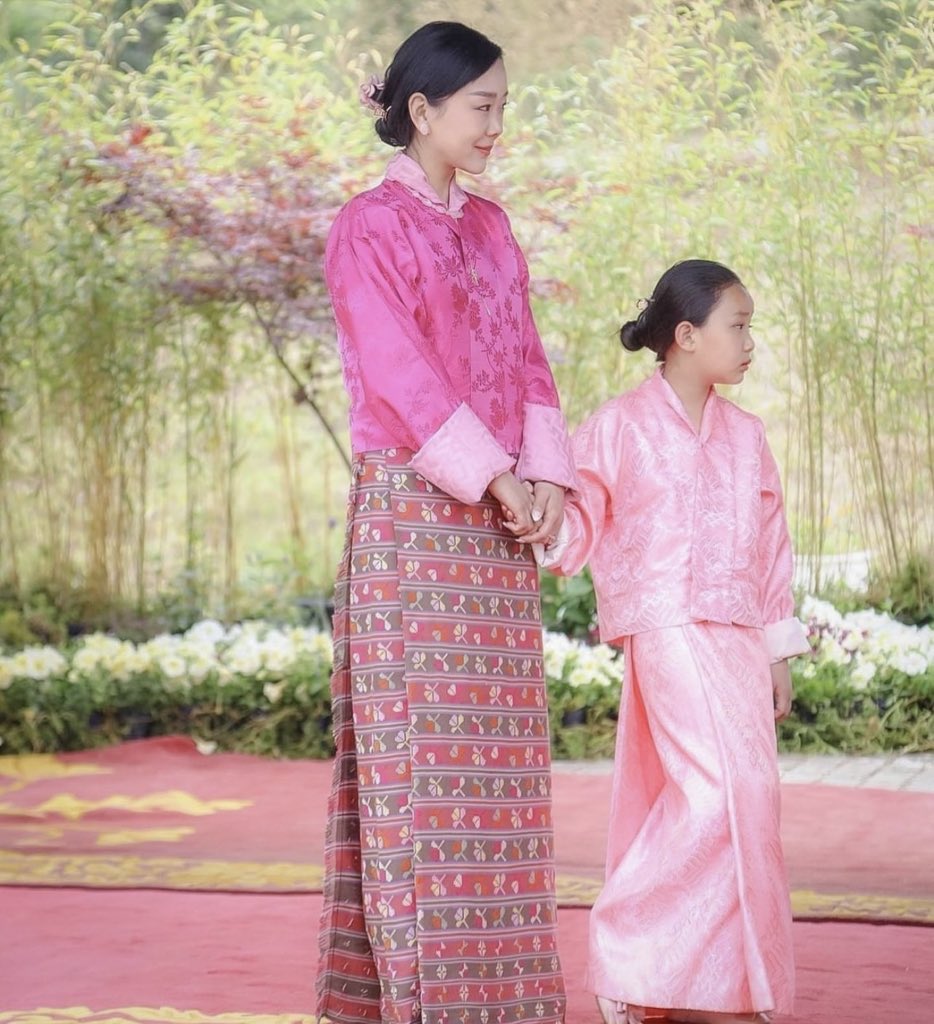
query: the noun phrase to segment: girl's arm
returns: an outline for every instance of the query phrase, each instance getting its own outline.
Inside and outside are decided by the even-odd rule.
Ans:
[[[620,439],[621,431],[615,416],[605,411],[589,419],[577,432],[571,444],[579,482],[577,493],[566,503],[564,520],[553,544],[547,548],[535,547],[536,558],[542,566],[559,575],[568,576],[576,575],[590,559],[596,546],[613,520],[612,496],[621,465]]]
[[[793,560],[790,538],[784,512],[780,474],[763,432],[761,444],[761,509],[759,551],[760,598],[767,645],[773,664],[811,650],[803,624],[794,616],[794,602],[791,585],[793,573]]]
[[[351,204],[338,215],[328,240],[325,269],[339,336],[347,390],[360,396],[374,417],[403,445],[417,452],[411,465],[428,480],[460,501],[478,502],[492,480],[513,469],[513,460],[469,406],[460,401],[420,328],[418,318],[422,300],[412,283],[417,277],[414,265],[408,266],[404,243],[400,241],[393,211],[372,205],[362,209]]]

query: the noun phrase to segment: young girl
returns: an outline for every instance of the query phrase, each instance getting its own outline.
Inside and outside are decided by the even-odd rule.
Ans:
[[[537,572],[531,549],[515,538],[541,542],[559,529],[565,490],[576,480],[553,379],[530,313],[527,267],[501,208],[460,188],[455,171],[483,172],[502,127],[508,87],[500,48],[478,33],[457,23],[431,23],[403,42],[381,83],[369,83],[363,97],[380,114],[375,126],[381,140],[400,149],[379,186],[352,199],[337,217],[327,245],[326,272],[339,334],[355,458],[344,556],[336,588],[333,712],[337,757],[329,809],[318,1012],[324,1021],[352,1023],[488,1024],[563,1021],[565,1001],[556,941],[549,746]]]
[[[670,1020],[701,1022],[763,1021],[768,1010],[790,1011],[794,986],[790,905],[779,835],[779,789],[774,722],[790,710],[791,686],[787,658],[809,649],[803,627],[793,616],[792,559],[777,467],[767,445],[761,421],[718,395],[713,385],[742,382],[753,358],[752,298],[736,274],[717,263],[688,259],[664,273],[638,317],[620,329],[625,349],[651,348],[661,365],[645,383],[605,404],[576,433],[573,444],[582,497],[570,503],[555,544],[538,553],[542,563],[562,575],[576,574],[589,560],[596,590],[601,639],[623,645],[627,669],[620,711],[605,886],[592,911],[588,983],[608,1024],[642,1021],[649,1006]]]

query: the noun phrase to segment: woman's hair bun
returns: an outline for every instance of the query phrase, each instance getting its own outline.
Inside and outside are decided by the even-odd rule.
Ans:
[[[406,146],[405,142],[397,138],[395,134],[390,126],[388,117],[384,115],[378,118],[375,123],[375,130],[381,141],[388,145],[395,147]]]

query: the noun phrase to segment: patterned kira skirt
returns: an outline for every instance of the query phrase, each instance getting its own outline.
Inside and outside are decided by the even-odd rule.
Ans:
[[[549,739],[537,573],[532,554],[501,529],[498,503],[465,505],[440,492],[409,467],[410,451],[390,450],[358,456],[351,485],[345,550],[336,585],[332,701],[337,754],[329,807],[318,995],[318,1015],[336,1024],[514,1024],[529,1021],[557,1024],[564,1020],[565,995],[557,950]]]

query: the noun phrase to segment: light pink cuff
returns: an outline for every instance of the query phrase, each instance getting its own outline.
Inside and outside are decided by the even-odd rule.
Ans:
[[[570,530],[567,517],[565,517],[560,526],[554,543],[550,547],[537,543],[532,544],[534,557],[539,566],[545,568],[550,568],[559,564],[571,541]]]
[[[804,625],[795,616],[764,626],[765,639],[770,658],[773,663],[792,657],[810,652],[811,648]]]
[[[580,488],[571,453],[570,443],[566,422],[560,409],[537,404],[525,403],[524,408],[523,441],[515,474],[522,480],[531,482],[546,481],[576,491]]]
[[[468,503],[478,503],[493,478],[513,468],[514,460],[499,444],[487,428],[470,407],[462,403],[411,459],[411,466],[431,483],[458,500]]]

